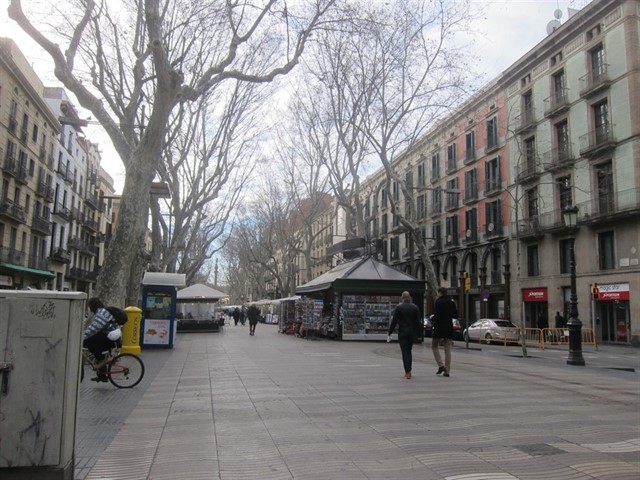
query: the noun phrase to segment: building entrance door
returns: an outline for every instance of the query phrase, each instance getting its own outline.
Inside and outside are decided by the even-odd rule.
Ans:
[[[630,339],[629,322],[629,301],[596,301],[596,318],[599,319],[600,340],[603,342],[611,342],[628,343]]]

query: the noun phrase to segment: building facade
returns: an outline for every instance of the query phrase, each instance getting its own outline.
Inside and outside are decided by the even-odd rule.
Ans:
[[[575,236],[578,310],[585,328],[593,328],[598,342],[640,343],[640,99],[640,3],[636,0],[613,2],[596,0],[571,18],[394,160],[395,181],[387,182],[383,169],[373,174],[363,184],[363,200],[369,221],[366,237],[381,240],[381,259],[424,280],[424,263],[392,209],[392,204],[422,232],[439,285],[445,286],[456,297],[466,320],[504,317],[533,328],[547,321],[552,328],[556,311],[568,317],[570,294],[570,247]],[[563,222],[563,210],[578,206],[578,229],[569,229]],[[403,187],[412,197],[402,198]]]

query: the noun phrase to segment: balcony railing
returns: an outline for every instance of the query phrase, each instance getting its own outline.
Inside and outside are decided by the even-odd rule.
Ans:
[[[471,228],[460,233],[460,237],[463,238],[463,243],[466,245],[473,244],[478,242],[478,233],[477,228]]]
[[[28,267],[31,268],[39,270],[43,270],[45,271],[49,270],[49,264],[48,259],[37,256],[29,256],[28,263]]]
[[[503,228],[501,224],[491,222],[486,224],[485,223],[484,232],[484,237],[488,239],[491,238],[495,238],[499,237],[503,235]]]
[[[62,263],[66,263],[66,264],[70,263],[71,259],[71,254],[67,250],[60,248],[56,248],[52,253],[50,257],[51,261],[56,261]]]
[[[566,110],[569,106],[568,97],[568,88],[563,88],[554,92],[551,96],[544,99],[544,106],[545,104],[544,112],[546,116],[551,116],[559,114]]]
[[[598,68],[587,73],[579,79],[582,83],[582,87],[579,94],[583,97],[586,97],[596,93],[606,88],[610,85],[610,81],[608,71],[608,64],[603,64]]]
[[[502,184],[500,179],[487,179],[485,185],[484,195],[487,196],[492,195],[501,191],[502,189]]]
[[[0,247],[0,261],[4,263],[15,265],[24,266],[24,263],[26,255],[25,253],[12,248],[4,247]]]
[[[616,147],[616,141],[613,134],[613,125],[609,124],[603,124],[597,128],[580,137],[579,136],[580,148],[580,155],[588,157],[597,155]]]
[[[573,163],[574,159],[571,153],[571,149],[568,144],[567,146],[554,148],[547,152],[543,153],[543,162],[545,170],[553,171],[553,170],[569,166]]]
[[[592,223],[604,221],[617,221],[623,218],[637,216],[640,212],[640,189],[629,189],[621,191],[601,192],[591,200],[577,204],[578,208],[578,222]]]
[[[36,193],[46,199],[48,203],[53,202],[55,193],[54,189],[47,184],[47,183],[43,181],[39,181],[37,186]]]
[[[69,222],[73,219],[72,211],[68,208],[60,204],[56,204],[53,213],[58,216]]]
[[[51,229],[52,225],[50,220],[44,217],[34,214],[32,218],[32,223],[31,228],[36,231],[42,233],[46,235],[51,235]]]
[[[15,221],[22,223],[26,223],[26,212],[24,208],[15,204],[11,199],[5,198],[0,201],[0,214],[8,217]]]
[[[26,166],[17,162],[14,156],[7,154],[4,161],[3,166],[3,171],[8,174],[14,177],[18,181],[26,185],[28,179]]]
[[[515,132],[520,133],[529,130],[535,126],[536,120],[534,108],[530,108],[525,110],[519,115],[515,117]]]
[[[540,168],[538,164],[536,155],[532,155],[531,158],[526,159],[526,161],[522,164],[518,164],[516,167],[516,182],[525,182],[533,180],[540,175]]]
[[[85,197],[85,202],[89,205],[96,209],[98,209],[99,204],[98,195],[96,194],[87,194]]]
[[[445,243],[445,247],[450,248],[459,246],[459,238],[456,233],[455,235],[450,234],[446,236]]]

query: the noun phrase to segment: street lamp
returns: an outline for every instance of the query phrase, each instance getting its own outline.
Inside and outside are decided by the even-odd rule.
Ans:
[[[575,234],[577,230],[577,222],[578,206],[567,207],[562,211],[565,225],[569,228],[570,234],[570,242],[569,246],[570,260],[570,309],[569,318],[567,325],[569,332],[569,355],[567,359],[567,364],[574,365],[585,365],[585,361],[583,357],[581,345],[582,341],[582,322],[578,319],[577,302],[576,273],[575,253],[574,249],[575,243]]]

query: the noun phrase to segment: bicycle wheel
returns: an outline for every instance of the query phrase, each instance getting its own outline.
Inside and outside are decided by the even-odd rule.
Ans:
[[[119,388],[131,388],[137,385],[143,378],[145,369],[144,364],[140,358],[133,354],[125,353],[117,356],[109,363],[107,374],[110,382],[115,386]]]

